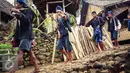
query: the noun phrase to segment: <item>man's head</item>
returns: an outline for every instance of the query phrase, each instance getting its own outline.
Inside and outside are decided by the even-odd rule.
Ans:
[[[114,16],[113,15],[112,11],[108,11],[107,13],[109,18],[110,16],[110,18]]]
[[[91,13],[94,18],[98,15],[97,14],[96,11],[94,11]]]
[[[128,19],[130,19],[130,13],[127,15]]]
[[[27,7],[26,0],[18,0],[15,2],[17,2],[15,6],[15,7],[19,9],[19,8],[23,8]]]
[[[56,9],[56,13],[62,13],[63,11],[62,7],[61,6],[57,6]]]

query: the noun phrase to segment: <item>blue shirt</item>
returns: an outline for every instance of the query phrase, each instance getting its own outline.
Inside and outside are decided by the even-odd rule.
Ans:
[[[68,29],[71,33],[72,32],[69,19],[67,17],[67,20],[66,20],[61,17],[62,18],[59,18],[57,19],[58,23],[58,29],[60,33],[61,36],[68,35]]]

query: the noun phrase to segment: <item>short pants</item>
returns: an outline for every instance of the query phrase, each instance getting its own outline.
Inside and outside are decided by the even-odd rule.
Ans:
[[[111,40],[117,40],[118,35],[118,31],[114,30],[112,31],[111,32]]]
[[[94,37],[93,38],[95,39],[96,43],[97,44],[101,42],[102,42],[102,33],[100,29],[98,28],[97,27],[95,31],[94,29]]]
[[[32,49],[32,45],[30,44],[32,44],[32,40],[27,39],[24,39],[20,40],[19,46],[19,50],[28,51],[30,51]]]
[[[63,47],[65,47],[65,50],[70,51],[72,50],[72,48],[71,44],[69,40],[69,36],[67,35],[62,36],[59,40],[58,38],[57,45],[57,49],[59,50],[63,50]]]

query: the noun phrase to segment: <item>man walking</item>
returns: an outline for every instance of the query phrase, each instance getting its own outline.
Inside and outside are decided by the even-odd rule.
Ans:
[[[114,49],[117,49],[119,44],[118,43],[117,38],[118,40],[118,21],[116,17],[114,17],[112,11],[108,11],[108,19],[107,17],[108,23],[108,30],[111,34],[111,39],[113,43],[114,41]]]
[[[71,33],[72,32],[69,19],[65,13],[64,14],[63,10],[61,6],[57,6],[56,9],[56,19],[58,23],[58,35],[57,48],[59,51],[67,57],[67,61],[65,63],[68,61],[72,62],[72,48],[71,44],[69,40],[69,35],[68,37],[69,33],[68,35],[68,29]],[[64,46],[65,50],[63,48]]]
[[[17,41],[17,42],[19,45],[18,54],[16,62],[12,69],[11,69],[9,73],[15,73],[15,72],[18,67],[18,65],[21,65],[22,64],[23,56],[24,52],[27,52],[30,57],[31,61],[35,68],[33,72],[30,73],[38,73],[39,69],[39,67],[36,61],[37,60],[34,54],[34,51],[33,53],[31,46],[32,48],[32,41],[34,38],[33,32],[32,23],[34,16],[34,15],[33,11],[29,8],[27,7],[26,0],[17,0],[17,4],[16,2],[15,8],[12,8],[11,11],[15,13],[14,15],[17,19],[17,24],[14,36],[12,39],[12,41]]]
[[[91,25],[93,27],[94,33],[93,38],[96,42],[96,45],[98,49],[98,51],[100,51],[99,47],[100,45],[101,50],[104,51],[104,45],[102,41],[102,26],[104,25],[104,21],[99,15],[98,17],[96,11],[93,11],[92,14],[93,18],[91,22],[90,20],[90,22],[87,26],[87,27]],[[99,45],[99,46],[98,47],[98,45]]]

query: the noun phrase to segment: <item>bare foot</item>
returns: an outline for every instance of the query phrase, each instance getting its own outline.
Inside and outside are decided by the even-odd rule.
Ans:
[[[8,72],[11,73],[15,73],[15,71],[16,70],[12,69]]]
[[[64,63],[66,64],[69,60],[67,59]]]
[[[39,67],[38,69],[34,69],[31,73],[39,73],[40,71]]]

